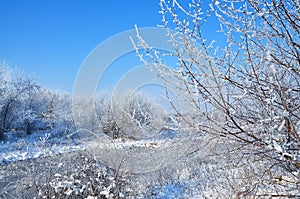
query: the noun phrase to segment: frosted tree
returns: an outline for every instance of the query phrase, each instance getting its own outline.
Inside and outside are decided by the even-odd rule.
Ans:
[[[17,104],[17,105],[13,111],[19,113],[14,116],[15,118],[14,127],[20,129],[24,131],[28,134],[31,134],[36,127],[37,123],[39,123],[40,115],[41,104],[39,104],[37,98],[40,87],[32,80],[25,75],[23,74],[19,74],[17,78],[15,78],[14,83],[14,87],[16,95],[15,96],[15,102],[13,103]]]
[[[1,62],[0,65],[0,93],[1,97],[0,102],[0,115],[1,119],[0,128],[0,140],[4,139],[5,137],[4,132],[5,134],[7,124],[5,123],[7,123],[5,119],[5,109],[9,108],[5,106],[5,102],[6,102],[8,96],[8,92],[10,85],[10,81],[11,73],[6,63],[5,62]]]
[[[136,139],[145,137],[152,136],[162,128],[164,121],[165,114],[161,107],[156,104],[155,100],[148,96],[144,93],[134,93],[127,91],[128,92],[114,94],[116,95],[110,99],[105,97],[103,94],[99,94],[96,99],[96,110],[99,121],[100,121],[101,131],[109,135],[114,138],[118,138],[123,136]]]
[[[140,59],[150,66],[154,67],[167,86],[176,85],[178,91],[184,94],[178,98],[186,105],[179,108],[174,107],[185,123],[222,144],[217,145],[213,153],[227,160],[223,166],[235,168],[250,168],[247,173],[240,173],[236,176],[224,174],[233,187],[235,184],[239,196],[247,194],[281,196],[299,196],[300,176],[300,52],[300,6],[299,1],[293,0],[286,1],[278,0],[224,0],[207,2],[194,0],[187,2],[175,0],[168,1],[160,0],[162,20],[162,26],[167,29],[167,33],[173,46],[173,52],[168,54],[151,48],[137,31],[138,42],[134,44],[138,48],[143,48],[144,52],[137,51]],[[210,33],[207,28],[215,17],[219,21],[219,27],[215,30],[220,33],[218,38],[209,39],[205,37]],[[168,67],[165,61],[166,56],[176,57],[178,61],[177,67]],[[233,182],[229,180],[237,177],[241,180]]]
[[[29,134],[32,132],[33,124],[37,117],[38,112],[37,111],[39,105],[36,104],[35,94],[40,87],[30,78],[23,73],[16,69],[14,70],[9,69],[7,65],[2,65],[0,70],[1,80],[1,86],[0,90],[1,94],[0,109],[0,136],[3,140],[5,138],[4,134],[11,130],[24,130]]]

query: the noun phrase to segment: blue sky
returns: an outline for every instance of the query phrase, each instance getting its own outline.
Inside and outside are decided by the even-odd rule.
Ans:
[[[93,48],[109,37],[123,31],[134,28],[135,23],[140,27],[145,27],[154,26],[160,23],[159,7],[158,1],[152,0],[117,0],[113,1],[99,0],[90,0],[86,1],[82,0],[31,0],[22,1],[14,0],[0,0],[0,6],[1,10],[0,15],[1,32],[0,35],[0,60],[6,60],[12,68],[16,66],[35,78],[38,83],[45,87],[58,90],[72,91],[73,83],[80,65]]]
[[[153,27],[161,23],[159,0],[116,0],[112,1],[104,0],[30,0],[23,1],[15,0],[0,0],[0,6],[1,10],[0,15],[0,23],[1,27],[0,40],[0,60],[4,60],[8,62],[11,67],[16,66],[27,74],[33,77],[42,86],[51,89],[72,92],[74,80],[81,64],[93,49],[108,38],[118,33],[134,28],[135,23],[139,27]],[[108,82],[113,78],[119,78],[126,70],[130,69],[130,65],[135,66],[141,64],[135,54],[131,52],[131,56],[122,57],[114,63],[115,68],[107,72],[107,76],[103,83],[100,82],[103,88],[111,86]],[[123,66],[128,64],[129,69]],[[210,29],[211,23],[209,23],[208,29]]]

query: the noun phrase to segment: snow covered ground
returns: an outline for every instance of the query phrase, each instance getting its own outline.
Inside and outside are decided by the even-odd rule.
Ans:
[[[85,148],[81,141],[79,136],[69,136],[61,132],[51,131],[37,131],[29,135],[19,132],[10,132],[6,133],[7,139],[0,142],[0,164],[4,164],[19,161],[54,155],[78,150],[82,150]],[[171,140],[180,137],[179,133],[175,131],[168,131],[162,132],[154,138],[150,139],[138,140],[126,140],[118,139],[114,141],[114,143],[123,148],[139,147],[154,148],[158,148],[164,146]]]
[[[14,132],[9,132],[6,134],[7,138],[6,140],[0,142],[0,165],[14,162],[38,158],[49,156],[80,150],[84,150],[85,147],[78,136],[74,138],[69,138],[65,134],[53,131],[37,131],[29,135],[24,134],[26,133]],[[167,131],[162,133],[156,137],[152,139],[138,140],[126,140],[118,139],[112,142],[119,148],[130,148],[134,147],[153,148],[158,148],[166,145],[173,139],[180,137],[178,133],[174,131]]]
[[[58,137],[57,133],[53,132],[42,132],[37,131],[30,135],[26,135],[18,132],[18,136],[16,136],[16,132],[11,132],[7,133],[7,137],[6,141],[0,141],[0,165],[14,162],[44,157],[74,151],[81,150],[85,149],[78,139],[67,140],[66,136]]]
[[[18,132],[18,136],[16,136],[16,132],[9,132],[7,135],[7,141],[0,142],[0,165],[4,165],[19,161],[35,159],[39,159],[59,154],[63,154],[69,152],[88,149],[86,143],[82,143],[79,137],[68,138],[68,136],[63,133],[55,132],[51,132],[37,131],[30,135],[23,134],[23,135]],[[179,133],[172,131],[166,131],[156,137],[142,140],[117,139],[110,142],[112,144],[118,149],[143,150],[155,150],[161,148],[165,148],[173,143],[182,137]],[[191,185],[191,182],[187,182],[180,184],[176,183],[168,183],[158,187],[153,186],[153,198],[160,199],[167,199],[180,198],[185,195],[188,195],[188,189]],[[0,180],[1,178],[1,172],[0,174]]]

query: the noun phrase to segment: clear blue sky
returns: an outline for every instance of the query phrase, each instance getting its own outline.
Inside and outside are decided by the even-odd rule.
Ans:
[[[14,0],[0,0],[0,23],[1,27],[0,40],[0,60],[6,60],[11,67],[17,66],[28,74],[34,76],[38,83],[45,87],[58,90],[64,90],[71,92],[78,68],[88,53],[102,41],[119,32],[134,28],[135,23],[140,27],[154,26],[160,23],[159,6],[157,0],[115,0],[111,1],[105,0],[28,0],[24,1]]]
[[[8,62],[11,67],[16,66],[28,74],[34,77],[41,86],[52,89],[72,92],[74,82],[78,69],[86,57],[98,44],[111,36],[120,32],[134,28],[135,23],[140,27],[153,27],[161,23],[161,17],[159,13],[160,8],[158,4],[159,0],[60,0],[0,0],[0,24],[1,28],[0,39],[0,60],[4,60]],[[125,62],[133,61],[126,57]],[[111,73],[119,73],[116,70]],[[138,62],[133,64],[136,66]],[[121,64],[122,60],[118,62]]]

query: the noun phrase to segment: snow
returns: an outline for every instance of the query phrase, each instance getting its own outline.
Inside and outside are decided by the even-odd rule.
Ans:
[[[71,140],[66,138],[69,136],[58,136],[62,134],[55,132],[35,132],[31,135],[26,135],[18,137],[13,136],[15,132],[8,133],[9,141],[3,142],[0,143],[0,164],[5,164],[13,162],[50,156],[57,154],[66,153],[72,151],[84,150],[89,147],[80,143],[79,137]],[[203,196],[210,196],[214,198],[214,190],[206,187],[207,184],[212,181],[218,181],[218,179],[214,179],[213,175],[209,174],[210,170],[214,172],[216,171],[212,165],[213,164],[202,164],[198,169],[202,177],[192,179],[193,172],[190,167],[182,168],[177,171],[180,173],[171,173],[178,176],[176,181],[163,182],[162,184],[151,184],[149,189],[151,193],[151,198],[158,199],[193,198],[203,198]],[[171,130],[166,130],[156,137],[149,139],[138,140],[122,139],[109,140],[109,143],[125,149],[140,147],[146,149],[166,147],[181,138],[185,135]],[[70,197],[79,193],[83,193],[86,185],[75,188],[78,184],[82,184],[83,181],[71,178],[66,180],[63,173],[53,173],[53,177],[57,177],[58,181],[53,181],[51,185],[57,191],[65,187],[63,194],[71,196]],[[114,198],[111,192],[116,185],[112,176],[109,180],[111,184],[101,190],[100,194],[108,198]],[[269,145],[278,152],[283,152],[283,150],[277,141],[273,140]],[[283,175],[281,179],[292,180]],[[0,181],[3,175],[0,170]],[[200,184],[203,184],[203,188],[198,188]],[[123,193],[120,193],[119,197],[124,197]],[[59,168],[63,165],[59,162],[58,166]],[[283,155],[288,156],[291,154],[283,153]],[[95,197],[89,196],[88,198],[93,198]],[[176,165],[176,161],[172,164]],[[200,193],[204,195],[196,195]]]
[[[54,132],[48,131],[47,132],[39,131],[34,132],[30,135],[26,135],[26,133],[14,132],[7,132],[7,141],[0,141],[0,165],[14,162],[27,160],[46,157],[64,153],[87,149],[81,142],[80,138],[73,139],[69,139],[68,136],[61,134],[63,133],[52,131]],[[127,140],[119,139],[113,140],[109,142],[118,148],[128,149],[134,147],[154,148],[158,148],[165,147],[173,141],[182,136],[176,131],[172,130],[166,130],[161,132],[158,136],[151,138],[139,140]],[[18,134],[18,136],[14,135]]]
[[[283,152],[283,151],[280,145],[274,140],[273,141],[273,146],[275,150],[281,153]]]
[[[142,140],[124,140],[126,141],[120,140],[119,139],[114,142],[115,145],[121,148],[141,147],[154,148],[159,148],[167,145],[165,140],[156,140],[152,139]]]
[[[67,138],[51,137],[51,133],[45,133],[37,131],[29,135],[14,136],[15,132],[11,132],[7,133],[7,137],[8,137],[7,141],[0,141],[0,165],[14,162],[33,159],[55,155],[73,151],[83,150],[84,146],[77,141],[72,140],[72,141],[67,140]]]

